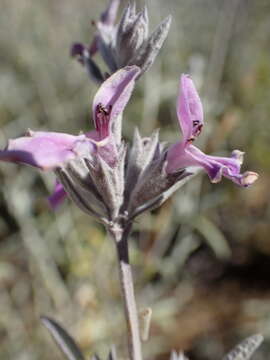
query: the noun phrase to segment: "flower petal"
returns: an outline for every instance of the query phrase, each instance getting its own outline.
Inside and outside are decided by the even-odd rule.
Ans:
[[[41,169],[46,170],[55,168],[70,160],[83,151],[86,152],[86,146],[88,152],[92,152],[94,145],[92,144],[90,139],[86,139],[84,135],[75,136],[63,133],[49,132],[29,132],[28,136],[23,137],[12,140],[9,140],[8,145],[4,150],[0,151],[0,160],[18,163],[23,163],[40,168]]]
[[[108,6],[105,11],[101,14],[100,18],[100,22],[101,22],[104,24],[111,26],[113,25],[116,19],[117,14],[120,3],[120,0],[110,0]]]
[[[192,145],[186,146],[184,147],[182,142],[169,147],[167,159],[168,161],[167,172],[171,173],[183,168],[191,166],[196,166],[204,168],[210,178],[211,182],[216,183],[221,181],[222,176],[224,176],[241,186],[247,187],[257,180],[258,176],[255,172],[246,172],[241,175],[240,170],[242,161],[243,153],[235,150],[230,158],[226,157],[221,157],[206,155],[196,147]]]
[[[136,66],[128,66],[119,70],[107,79],[101,86],[95,96],[93,103],[93,116],[95,127],[99,134],[99,139],[102,140],[110,134],[113,124],[121,113],[122,113],[132,93],[136,78],[140,72],[140,68]]]
[[[78,42],[71,44],[70,55],[71,57],[75,57],[78,58],[79,62],[83,62],[82,60],[83,54],[86,49],[85,45],[81,44],[83,43],[76,43]]]
[[[118,10],[120,4],[120,0],[110,0],[110,1],[107,7],[104,12],[101,13],[99,21],[97,23],[98,30],[95,35],[93,40],[89,46],[89,52],[90,56],[93,56],[98,52],[99,48],[98,44],[101,36],[100,32],[109,33],[115,30],[113,28],[115,22]]]
[[[183,139],[184,143],[193,141],[200,133],[202,129],[203,123],[203,110],[201,101],[191,78],[187,75],[183,74],[180,80],[180,85],[178,98],[177,103],[177,113],[179,122],[183,135]]]
[[[50,206],[55,210],[65,199],[67,195],[62,185],[57,181],[56,181],[54,190],[52,195],[49,196],[48,199]]]

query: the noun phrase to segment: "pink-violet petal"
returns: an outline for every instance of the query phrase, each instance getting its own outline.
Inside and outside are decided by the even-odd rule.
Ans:
[[[56,181],[54,190],[52,194],[48,197],[49,205],[50,203],[51,208],[55,210],[58,206],[62,204],[65,199],[66,199],[67,195],[62,185],[57,181]]]
[[[132,93],[135,83],[136,78],[140,72],[140,68],[136,66],[128,66],[122,69],[121,69],[116,72],[105,81],[100,87],[94,98],[93,105],[93,117],[96,130],[102,129],[102,133],[109,135],[112,124],[123,111]],[[102,135],[101,139],[105,137]]]
[[[247,187],[257,180],[258,176],[255,172],[246,172],[242,174],[240,172],[242,158],[240,159],[235,156],[235,152],[232,153],[232,157],[221,157],[206,155],[196,147],[192,145],[190,145],[183,147],[181,142],[169,147],[167,159],[168,163],[166,171],[171,173],[183,168],[194,166],[202,167],[207,173],[212,183],[216,183],[221,181],[222,176],[226,177],[241,186]]]
[[[0,151],[0,160],[18,163],[22,163],[37,167],[43,170],[50,170],[62,165],[62,164],[76,156],[76,152],[74,152],[74,148],[78,142],[80,142],[83,136],[75,136],[67,134],[51,132],[31,132],[29,136],[22,137],[15,139],[9,141],[6,149]]]
[[[183,135],[183,139],[184,143],[189,141],[193,141],[200,133],[202,129],[203,125],[203,110],[201,101],[193,82],[191,78],[187,75],[183,74],[180,79],[179,95],[177,101],[177,113],[179,122]]]

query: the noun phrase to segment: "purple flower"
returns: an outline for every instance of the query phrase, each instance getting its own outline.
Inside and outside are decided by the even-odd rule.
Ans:
[[[135,2],[129,3],[124,9],[121,17],[119,23],[115,23],[118,10],[120,4],[120,0],[110,0],[107,9],[101,14],[100,18],[95,24],[97,29],[95,33],[94,38],[90,45],[86,45],[81,43],[74,43],[71,48],[71,56],[76,57],[79,62],[86,68],[91,78],[98,83],[102,82],[106,77],[95,62],[93,58],[95,54],[99,52],[108,68],[110,73],[114,73],[116,70],[128,65],[138,65],[141,69],[140,77],[152,65],[164,42],[168,34],[171,22],[171,17],[169,16],[163,20],[155,30],[149,36],[149,24],[148,13],[146,7],[141,11],[137,13]]]
[[[138,67],[134,66],[130,66],[120,70],[115,73],[102,84],[95,96],[92,110],[95,130],[77,136],[68,134],[53,132],[36,132],[29,130],[25,136],[13,140],[9,140],[7,147],[0,151],[0,160],[9,162],[22,163],[36,167],[42,170],[54,170],[63,166],[69,162],[77,158],[91,158],[99,156],[109,167],[113,167],[118,157],[117,137],[114,129],[118,129],[117,122],[121,120],[121,115],[131,95],[134,86],[135,80],[140,71]],[[57,182],[53,194],[49,199],[50,204],[54,207],[60,203],[65,197],[65,192],[61,184]]]
[[[182,131],[183,137],[182,141],[175,144],[169,147],[167,155],[167,173],[171,174],[181,169],[193,166],[202,167],[207,172],[211,182],[216,183],[220,181],[223,175],[241,186],[248,186],[258,179],[258,174],[254,172],[245,172],[241,175],[240,170],[244,153],[238,150],[233,150],[231,157],[220,157],[207,155],[194,146],[193,142],[200,133],[203,127],[203,108],[199,96],[191,79],[188,75],[181,75],[179,94],[177,102],[177,110],[178,120]]]
[[[61,183],[57,180],[55,183],[55,185],[54,190],[52,195],[48,197],[49,205],[50,203],[51,208],[55,210],[64,200],[65,199],[67,194],[66,193]]]

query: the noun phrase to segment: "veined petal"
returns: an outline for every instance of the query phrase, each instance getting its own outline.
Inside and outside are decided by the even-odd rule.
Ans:
[[[57,181],[56,181],[54,190],[52,196],[51,194],[48,198],[49,203],[52,208],[52,209],[56,209],[65,199],[67,195],[62,185]]]
[[[26,136],[15,139],[9,141],[6,149],[0,151],[0,160],[5,161],[27,164],[45,170],[53,169],[72,159],[83,152],[90,152],[94,151],[94,144],[83,135],[75,136],[63,133],[49,132],[31,132]]]
[[[99,139],[101,140],[108,136],[109,136],[113,122],[117,120],[118,116],[122,113],[132,93],[136,78],[140,72],[140,68],[136,66],[128,66],[119,70],[107,79],[100,87],[94,98],[93,105],[93,116],[95,127],[99,135]]]
[[[184,143],[190,142],[194,140],[200,133],[202,129],[203,123],[203,110],[201,101],[193,82],[191,78],[187,75],[183,74],[181,77],[180,82],[179,93],[177,103],[177,113],[179,122],[183,135],[183,139]]]
[[[241,175],[240,170],[242,161],[243,153],[236,151],[232,152],[232,157],[221,157],[206,155],[196,147],[192,145],[184,146],[182,142],[169,147],[167,159],[168,161],[167,172],[171,173],[183,168],[194,166],[202,167],[207,172],[211,182],[216,183],[221,181],[222,176],[224,176],[241,186],[247,187],[257,180],[258,176],[255,172],[246,172]]]

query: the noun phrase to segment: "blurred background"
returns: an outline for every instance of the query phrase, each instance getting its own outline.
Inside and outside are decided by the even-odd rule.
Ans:
[[[260,178],[250,189],[242,189],[225,179],[220,184],[211,184],[205,174],[195,177],[159,209],[136,220],[131,241],[131,259],[133,264],[139,308],[152,307],[153,315],[150,340],[144,345],[145,359],[168,359],[170,349],[184,350],[191,359],[219,359],[237,343],[253,333],[261,332],[266,340],[253,359],[265,359],[270,350],[270,231],[269,214],[270,158],[269,154],[270,134],[270,2],[266,0],[147,0],[152,29],[169,13],[173,15],[172,27],[159,57],[151,69],[140,81],[126,110],[123,131],[126,139],[131,139],[134,126],[138,126],[142,134],[149,136],[155,127],[160,127],[162,140],[174,142],[180,138],[175,110],[179,74],[189,72],[200,90],[205,110],[206,125],[197,145],[207,152],[227,156],[234,148],[247,152],[243,168],[259,172]],[[112,343],[116,344],[121,355],[125,346],[125,324],[123,319],[114,249],[102,226],[93,221],[68,201],[55,213],[50,209],[46,199],[53,187],[54,179],[52,174],[40,173],[27,167],[0,163],[0,359],[32,360],[63,359],[61,354],[40,322],[39,315],[48,315],[58,320],[74,337],[87,356],[98,353],[104,360]],[[94,31],[91,20],[96,19],[107,4],[106,0],[1,0],[0,25],[0,143],[3,148],[8,138],[21,136],[27,128],[77,133],[91,128],[91,103],[97,87],[88,78],[83,68],[68,55],[72,41],[90,42]]]

